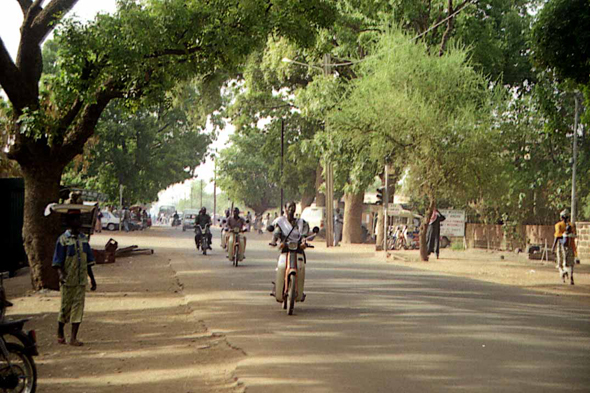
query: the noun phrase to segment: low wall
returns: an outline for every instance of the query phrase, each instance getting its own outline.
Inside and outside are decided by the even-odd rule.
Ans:
[[[468,247],[473,248],[505,249],[510,250],[518,248],[525,249],[527,245],[532,244],[545,245],[545,241],[550,248],[553,242],[554,226],[549,226],[537,225],[517,226],[516,230],[518,239],[511,241],[506,240],[502,225],[470,224],[466,224],[466,240]]]
[[[578,255],[580,259],[586,261],[590,261],[590,222],[577,222],[576,224],[578,236],[578,242],[577,244],[578,248]]]

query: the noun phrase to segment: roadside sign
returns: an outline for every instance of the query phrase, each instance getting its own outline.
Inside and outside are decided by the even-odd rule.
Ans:
[[[387,210],[389,214],[394,214],[399,213],[403,210],[400,204],[390,203],[388,204],[388,208]]]
[[[441,226],[440,231],[441,236],[464,237],[465,235],[465,211],[463,210],[439,209],[440,213],[446,217],[445,221],[441,222]]]

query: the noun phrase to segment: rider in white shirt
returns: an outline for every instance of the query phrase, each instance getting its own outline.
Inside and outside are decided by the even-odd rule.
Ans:
[[[308,223],[302,219],[295,217],[296,205],[293,201],[288,204],[286,215],[279,217],[274,221],[275,229],[273,233],[273,239],[270,245],[275,247],[277,244],[277,240],[279,240],[283,243],[294,242],[298,242],[303,237],[308,236],[310,232]],[[286,266],[286,256],[288,249],[286,248],[282,248],[280,257],[278,259],[276,280],[282,287],[283,279],[282,273]],[[271,296],[275,296],[276,283],[271,293]],[[302,275],[304,278],[305,271],[303,266]],[[305,262],[305,253],[303,253],[303,258]]]

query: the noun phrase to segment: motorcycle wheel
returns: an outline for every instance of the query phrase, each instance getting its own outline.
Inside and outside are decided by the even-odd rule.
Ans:
[[[395,250],[395,243],[394,239],[390,238],[388,238],[387,241],[387,250]]]
[[[233,263],[234,261],[233,265],[236,267],[238,267],[239,252],[239,248],[238,246],[234,246],[234,250]]]
[[[18,379],[18,383],[16,387],[12,389],[8,389],[4,388],[3,392],[33,393],[36,391],[37,377],[37,370],[33,359],[30,355],[26,354],[22,346],[14,343],[7,343],[6,346],[9,354],[9,358],[12,368],[8,366],[6,359],[0,359],[0,377],[3,379],[9,378],[15,372]]]
[[[207,255],[208,245],[208,241],[206,237],[206,235],[202,240],[201,244],[201,248],[203,252],[203,255]]]
[[[287,307],[287,311],[288,315],[292,315],[293,313],[295,302],[295,285],[296,287],[295,279],[296,277],[293,273],[289,278],[288,296],[287,303],[288,301]]]

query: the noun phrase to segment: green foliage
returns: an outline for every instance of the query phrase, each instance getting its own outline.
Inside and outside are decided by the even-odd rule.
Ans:
[[[463,50],[452,48],[442,56],[429,55],[425,45],[415,43],[399,31],[393,30],[383,36],[366,62],[361,62],[356,72],[360,77],[353,83],[346,100],[330,114],[330,124],[349,149],[361,153],[356,162],[361,163],[371,162],[380,166],[387,162],[408,168],[413,188],[419,193],[434,197],[443,197],[447,194],[477,190],[476,178],[479,171],[489,167],[490,161],[482,159],[481,152],[493,153],[496,134],[489,128],[491,111],[492,93],[487,86],[487,81],[476,72],[467,61],[467,54]]]
[[[590,80],[590,3],[586,0],[550,0],[540,11],[533,28],[532,34],[536,60],[542,67],[551,69],[562,79],[570,79],[579,84],[586,85]]]
[[[232,145],[220,152],[218,162],[218,185],[233,201],[243,201],[245,205],[252,209],[259,214],[270,208],[278,206],[280,199],[278,178],[268,171],[273,165],[276,156],[265,154],[259,148],[265,144],[265,136],[255,131],[247,135],[234,134],[231,139]]]
[[[210,141],[210,136],[204,133],[198,125],[190,121],[186,113],[180,108],[151,107],[132,112],[120,105],[111,105],[104,114],[94,138],[87,146],[85,156],[71,164],[64,175],[64,183],[82,184],[86,187],[102,192],[108,196],[110,202],[118,202],[120,185],[124,186],[124,198],[127,204],[148,203],[157,199],[158,192],[171,185],[191,178],[194,169],[202,163]]]
[[[5,153],[5,148],[8,146],[10,138],[10,108],[7,102],[0,96],[0,178],[9,177],[18,177],[19,173],[18,166],[15,162],[10,160]]]

